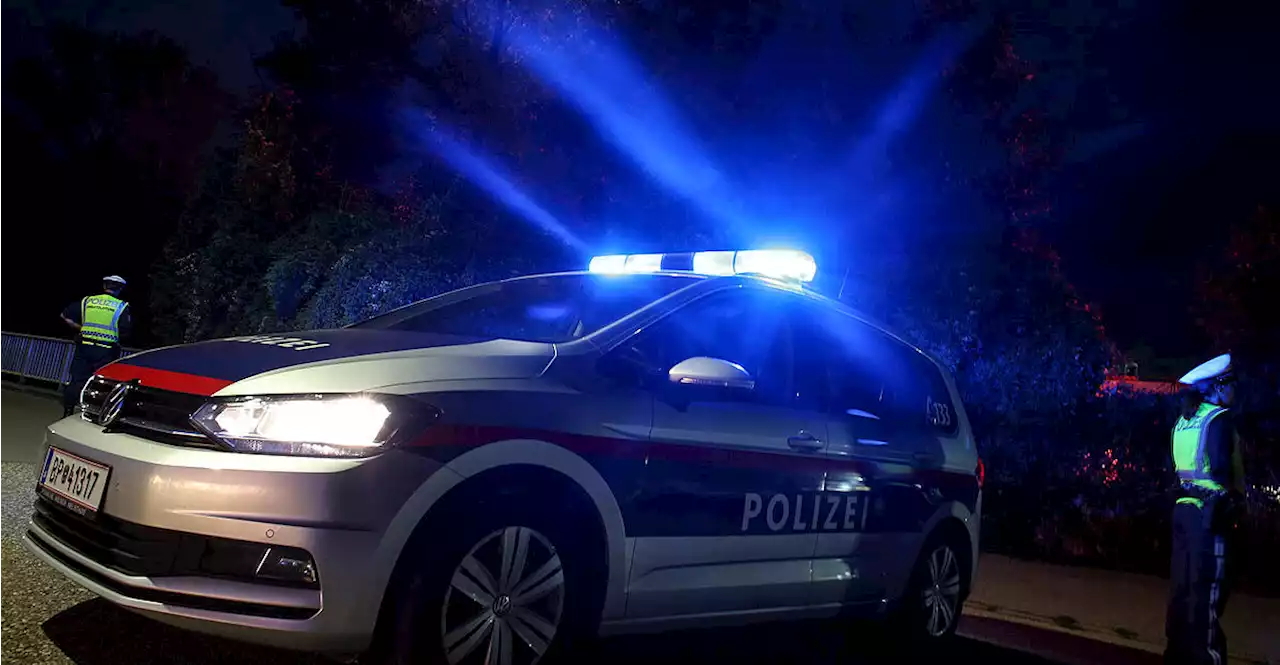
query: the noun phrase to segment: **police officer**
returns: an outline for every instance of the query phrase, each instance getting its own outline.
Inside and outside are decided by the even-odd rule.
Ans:
[[[131,327],[131,318],[128,308],[128,303],[119,297],[127,282],[120,276],[112,275],[103,278],[103,294],[85,297],[78,302],[68,305],[61,315],[65,322],[78,331],[78,342],[71,368],[70,382],[63,389],[64,417],[72,413],[79,400],[79,395],[83,386],[98,369],[119,358],[121,349],[120,342],[123,333],[127,335]]]
[[[1227,662],[1226,638],[1219,622],[1227,599],[1225,576],[1230,533],[1239,510],[1243,509],[1244,483],[1238,436],[1232,420],[1237,391],[1229,353],[1205,362],[1178,380],[1189,387],[1172,438],[1172,455],[1180,486],[1172,518],[1171,592],[1166,623],[1165,663],[1190,664],[1208,663],[1215,665]]]

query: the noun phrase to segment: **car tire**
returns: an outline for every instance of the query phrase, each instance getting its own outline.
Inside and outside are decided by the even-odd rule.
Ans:
[[[947,643],[955,634],[963,607],[967,582],[966,559],[956,539],[939,534],[927,540],[913,568],[907,587],[890,619],[893,637],[897,644],[917,652],[930,652]]]
[[[493,649],[492,662],[525,665],[564,662],[566,653],[578,651],[589,643],[598,629],[603,598],[604,560],[587,539],[571,530],[575,521],[531,508],[526,501],[497,506],[469,505],[467,514],[441,521],[436,528],[428,530],[408,555],[412,557],[393,578],[392,599],[366,661],[383,665],[466,665],[486,662],[486,655]]]

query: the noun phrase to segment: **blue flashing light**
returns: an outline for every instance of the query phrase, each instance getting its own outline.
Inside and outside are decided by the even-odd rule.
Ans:
[[[639,254],[627,256],[624,266],[624,271],[630,273],[644,273],[661,271],[662,267],[663,254]]]
[[[816,275],[816,263],[812,256],[799,250],[749,250],[736,252],[734,259],[734,272],[738,274],[751,273],[764,275],[787,281],[811,282]]]
[[[701,274],[714,275],[734,275],[734,258],[736,251],[706,251],[695,253],[693,259],[693,272]]]
[[[803,251],[783,249],[763,250],[715,251],[696,252],[692,254],[692,273],[721,276],[740,274],[755,274],[786,281],[801,282],[812,282],[816,275],[816,263],[812,256]],[[588,268],[590,272],[603,274],[648,273],[663,270],[664,259],[671,257],[681,257],[685,266],[689,265],[689,254],[635,254],[595,256],[591,261]]]
[[[619,274],[625,272],[626,255],[606,255],[593,257],[589,265],[588,270],[593,273],[610,274]]]

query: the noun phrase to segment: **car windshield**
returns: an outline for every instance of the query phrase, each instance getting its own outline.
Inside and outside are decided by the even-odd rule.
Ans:
[[[353,325],[352,328],[393,330],[453,335],[477,338],[497,338],[542,342],[564,342],[583,337],[662,297],[693,283],[694,277],[674,274],[618,275],[567,274],[525,278],[476,286],[449,296],[426,300]]]

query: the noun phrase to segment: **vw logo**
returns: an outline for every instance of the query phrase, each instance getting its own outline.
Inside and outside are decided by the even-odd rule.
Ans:
[[[102,407],[100,418],[100,424],[106,427],[111,425],[119,416],[123,408],[128,392],[135,386],[135,382],[122,382],[112,389],[104,401]]]

